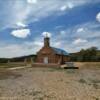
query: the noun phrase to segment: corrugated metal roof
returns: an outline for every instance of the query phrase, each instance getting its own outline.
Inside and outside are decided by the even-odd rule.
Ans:
[[[64,50],[58,48],[52,47],[52,48],[55,52],[57,54],[63,55],[61,54],[65,55],[69,55],[69,53],[68,53]]]

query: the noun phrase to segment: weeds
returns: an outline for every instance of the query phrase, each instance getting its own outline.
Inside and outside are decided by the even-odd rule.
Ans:
[[[86,80],[82,79],[80,79],[79,82],[82,83],[87,83]]]
[[[95,100],[99,100],[99,98],[95,98]]]
[[[91,80],[92,84],[95,89],[99,89],[100,87],[98,84],[100,83],[100,80],[94,79],[96,80]]]

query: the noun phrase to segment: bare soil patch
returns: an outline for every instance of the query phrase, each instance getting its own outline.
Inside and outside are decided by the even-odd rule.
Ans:
[[[85,65],[85,67],[84,68],[80,67],[80,69],[68,69],[50,68],[28,68],[12,70],[3,69],[1,70],[0,68],[0,100],[100,100],[100,70],[98,66],[94,68],[93,69],[94,64],[92,67],[86,68],[86,65],[87,64],[82,64],[83,67]]]

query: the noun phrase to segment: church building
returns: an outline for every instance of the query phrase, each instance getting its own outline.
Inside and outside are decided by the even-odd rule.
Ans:
[[[53,63],[58,64],[64,64],[64,63],[69,61],[69,54],[65,51],[61,49],[50,46],[50,39],[47,35],[45,38],[44,36],[44,45],[37,53],[36,61],[37,63],[50,64],[50,63],[53,64]]]

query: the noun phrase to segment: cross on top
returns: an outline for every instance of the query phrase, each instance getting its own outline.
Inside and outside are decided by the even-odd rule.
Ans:
[[[47,32],[43,32],[42,35],[46,38],[47,38],[51,37],[51,33]]]
[[[49,37],[48,33],[46,31],[45,37]]]

